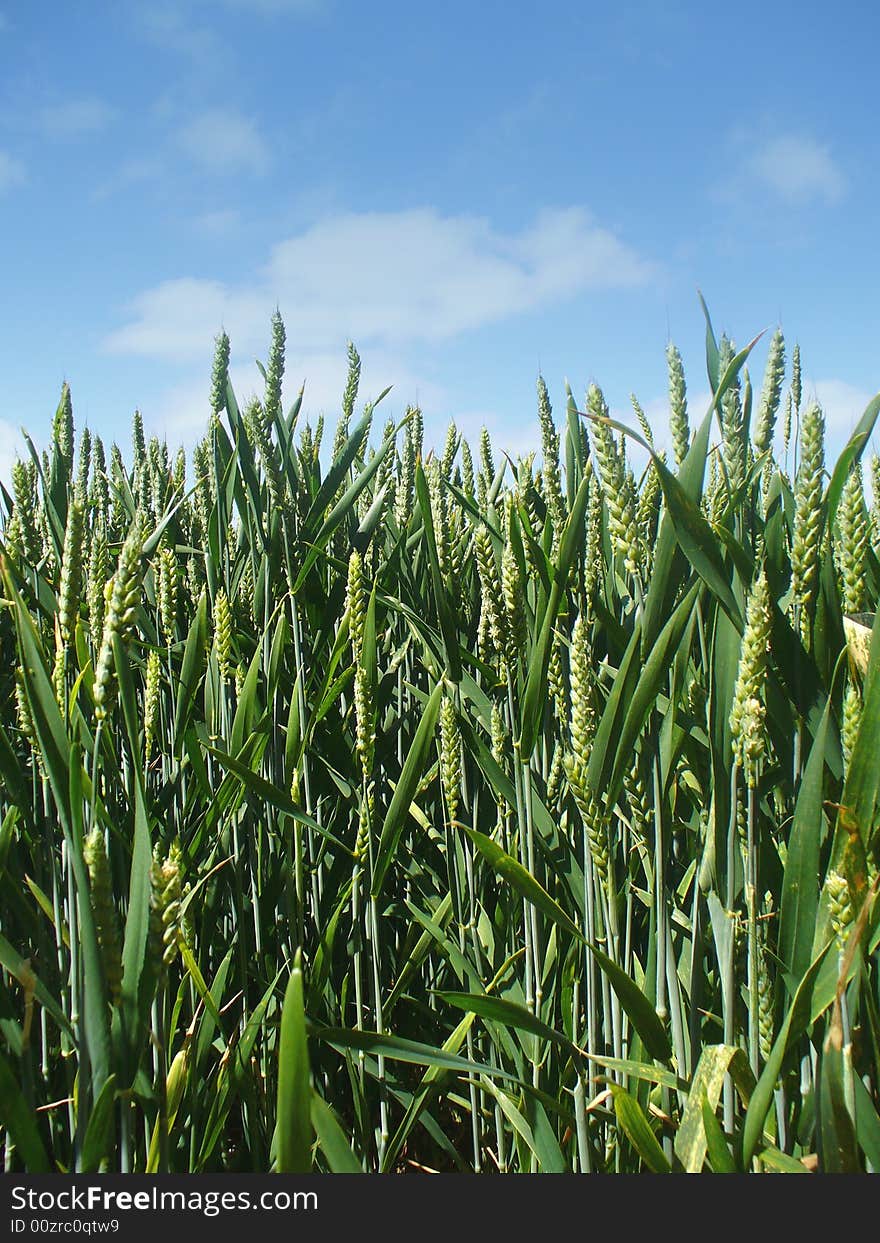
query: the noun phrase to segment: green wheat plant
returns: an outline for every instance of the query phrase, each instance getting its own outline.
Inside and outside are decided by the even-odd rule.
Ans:
[[[240,406],[229,380],[230,340],[221,334],[206,382],[206,434],[188,457],[147,436],[137,413],[128,450],[75,427],[73,397],[64,386],[46,451],[17,463],[0,495],[0,1137],[7,1172],[784,1172],[880,1170],[880,672],[877,460],[861,465],[880,407],[874,398],[836,462],[827,457],[822,408],[802,398],[800,356],[775,332],[754,412],[746,349],[716,335],[706,312],[710,409],[689,404],[681,353],[669,346],[669,431],[651,427],[636,397],[633,429],[612,414],[598,385],[554,414],[549,387],[538,381],[535,453],[513,462],[484,430],[472,445],[455,425],[433,450],[418,407],[383,423],[387,391],[364,403],[355,346],[332,440],[305,418],[302,392],[284,409],[285,326],[273,316],[264,390]]]

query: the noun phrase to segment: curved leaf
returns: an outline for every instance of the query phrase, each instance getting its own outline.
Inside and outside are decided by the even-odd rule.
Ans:
[[[668,1034],[664,1025],[651,1002],[628,975],[602,951],[590,943],[589,948],[610,983],[643,1043],[647,1052],[658,1060],[667,1063],[671,1060],[672,1050]]]
[[[570,918],[526,869],[491,839],[476,830],[465,827],[465,831],[494,870],[524,897],[555,923],[579,941],[585,940]]]
[[[280,1030],[277,1099],[277,1169],[279,1173],[306,1174],[312,1169],[311,1149],[314,1135],[311,1119],[313,1105],[304,1008],[301,951],[297,950],[285,993]]]
[[[437,683],[424,708],[421,720],[406,759],[385,818],[376,854],[371,890],[372,896],[377,897],[381,890],[409,812],[414,795],[425,770],[426,762],[432,743],[444,688],[443,681]]]
[[[612,1084],[611,1089],[616,1117],[636,1151],[651,1171],[655,1173],[671,1173],[672,1169],[638,1101],[617,1084]]]

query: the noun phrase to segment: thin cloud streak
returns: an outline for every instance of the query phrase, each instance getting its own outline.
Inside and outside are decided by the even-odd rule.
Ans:
[[[265,173],[270,165],[269,147],[252,120],[232,110],[218,108],[204,111],[183,125],[177,133],[177,145],[196,165],[208,173],[221,174],[240,172]]]
[[[88,98],[68,101],[40,109],[36,116],[37,126],[44,135],[51,139],[71,139],[101,132],[109,126],[117,115],[116,110],[101,100]]]
[[[235,288],[220,281],[187,277],[169,280],[139,294],[131,303],[132,319],[104,340],[106,350],[181,361],[202,356],[222,322],[239,350],[253,348],[263,342],[269,315],[279,305],[291,339],[308,350],[333,349],[350,337],[362,345],[444,341],[515,315],[560,304],[587,290],[637,287],[653,279],[657,269],[578,207],[540,213],[532,226],[519,233],[499,233],[484,217],[444,216],[431,209],[384,213],[344,214],[323,221],[274,247],[264,268],[253,282]]]
[[[24,165],[17,159],[4,151],[0,151],[0,194],[19,187],[25,184],[27,179]]]
[[[748,172],[778,197],[795,206],[818,200],[831,204],[837,203],[844,197],[846,182],[828,147],[807,136],[784,135],[768,140],[748,158],[746,166]]]

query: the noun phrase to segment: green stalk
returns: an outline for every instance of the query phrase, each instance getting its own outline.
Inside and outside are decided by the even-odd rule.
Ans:
[[[727,871],[726,896],[726,917],[733,921],[736,896],[735,889],[735,863],[738,846],[737,821],[737,801],[739,762],[735,759],[731,772],[730,797],[731,801],[730,820],[728,831],[726,867]],[[731,1045],[735,1043],[735,1017],[734,934],[731,926],[728,951],[725,960],[721,965],[721,979],[724,1044]],[[725,1078],[723,1092],[724,1127],[728,1133],[732,1133],[734,1121],[734,1086],[729,1073]]]
[[[759,959],[760,949],[758,940],[757,907],[758,860],[756,835],[757,829],[757,788],[751,781],[748,786],[747,821],[747,865],[746,898],[748,928],[749,1052],[750,1063],[756,1078],[760,1072],[759,1017]]]

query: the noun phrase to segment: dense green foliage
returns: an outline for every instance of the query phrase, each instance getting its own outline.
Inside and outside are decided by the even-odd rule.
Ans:
[[[513,463],[482,436],[475,454],[452,426],[442,452],[426,452],[417,408],[370,440],[379,401],[356,414],[360,362],[353,347],[340,420],[322,464],[321,431],[281,405],[285,330],[275,317],[263,396],[240,410],[228,381],[229,341],[217,341],[208,432],[188,463],[134,425],[131,463],[75,424],[65,385],[47,452],[15,467],[0,542],[0,1114],[7,1169],[600,1171],[880,1169],[880,982],[877,859],[880,828],[880,644],[872,618],[880,586],[878,510],[867,505],[860,462],[880,405],[874,400],[836,466],[825,470],[823,412],[802,399],[798,352],[787,384],[782,334],[773,336],[760,397],[752,394],[745,351],[714,337],[707,315],[707,361],[714,406],[692,420],[678,351],[669,347],[671,456],[654,452],[652,428],[634,400],[645,471],[595,386],[579,410],[570,392],[561,430],[539,381],[540,454]]]

